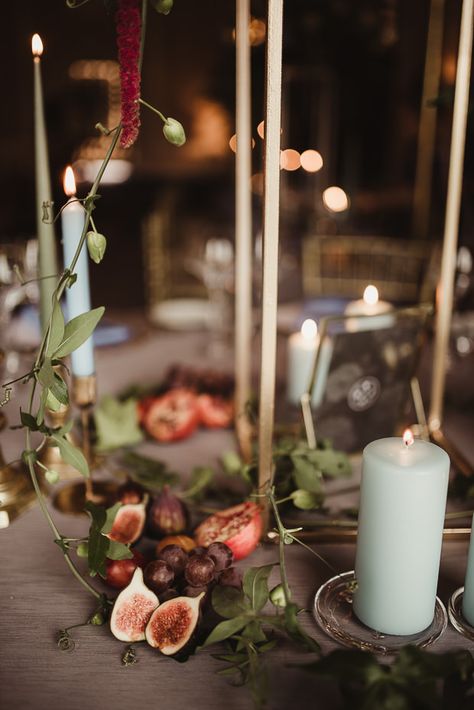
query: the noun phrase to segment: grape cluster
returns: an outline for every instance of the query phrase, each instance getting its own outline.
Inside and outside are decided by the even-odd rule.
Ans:
[[[178,545],[172,544],[166,546],[158,554],[158,558],[148,563],[144,571],[144,580],[146,585],[157,594],[161,603],[168,600],[181,595],[192,597],[198,596],[202,592],[208,592],[216,583],[228,586],[241,587],[241,579],[239,571],[233,565],[233,552],[225,543],[215,542],[206,547],[196,547],[188,553]]]

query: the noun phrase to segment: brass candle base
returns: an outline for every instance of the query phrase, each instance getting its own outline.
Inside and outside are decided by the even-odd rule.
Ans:
[[[4,465],[0,470],[0,529],[7,528],[13,520],[25,512],[35,504],[36,500],[36,495],[31,480],[28,469],[22,464],[16,465]],[[42,478],[39,479],[41,484]]]
[[[92,409],[96,401],[96,375],[73,377],[71,389],[73,401],[80,411],[82,434],[82,450],[91,471],[90,478],[62,487],[53,498],[53,504],[60,512],[72,514],[84,514],[85,502],[90,501],[100,506],[108,507],[114,503],[116,499],[117,483],[110,481],[94,481],[92,477],[92,470],[97,461],[93,456],[90,438],[90,420]],[[79,474],[75,471],[76,479]]]

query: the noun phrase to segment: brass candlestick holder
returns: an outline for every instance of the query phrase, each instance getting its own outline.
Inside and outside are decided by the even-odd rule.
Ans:
[[[36,495],[32,483],[28,469],[22,462],[7,465],[0,447],[0,529],[7,528],[13,520],[32,506],[36,501]],[[4,414],[0,411],[0,431],[4,430],[7,424],[7,420]],[[43,478],[39,477],[40,486],[43,486]]]
[[[83,514],[86,501],[90,501],[100,505],[107,506],[114,502],[117,486],[114,482],[93,480],[92,470],[96,462],[93,457],[90,434],[90,420],[92,411],[96,401],[96,375],[72,377],[71,397],[74,404],[79,410],[82,434],[82,451],[89,465],[91,475],[86,480],[62,487],[54,497],[53,502],[54,506],[63,513]]]

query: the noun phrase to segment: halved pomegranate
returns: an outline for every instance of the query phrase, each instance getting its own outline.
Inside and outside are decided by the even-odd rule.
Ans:
[[[150,405],[144,417],[144,427],[151,436],[161,442],[171,442],[186,438],[193,433],[199,422],[199,414],[196,395],[191,391],[184,388],[171,390],[162,396],[156,398]]]
[[[219,512],[208,517],[195,529],[195,539],[198,546],[206,547],[215,542],[223,542],[232,550],[235,560],[242,559],[250,554],[256,547],[261,536],[263,524],[261,510],[255,502],[245,502],[238,505]]]
[[[197,399],[200,420],[203,425],[209,428],[228,428],[232,423],[233,419],[234,409],[232,400],[221,397],[208,394],[200,394]]]

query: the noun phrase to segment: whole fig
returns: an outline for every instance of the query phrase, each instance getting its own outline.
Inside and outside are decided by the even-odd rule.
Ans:
[[[155,499],[150,509],[148,517],[148,529],[151,536],[156,537],[160,537],[166,535],[171,535],[183,532],[187,527],[189,515],[185,506],[178,497],[171,493],[169,486],[165,485],[162,491]]]

